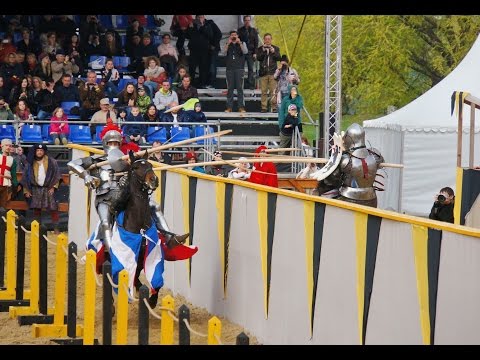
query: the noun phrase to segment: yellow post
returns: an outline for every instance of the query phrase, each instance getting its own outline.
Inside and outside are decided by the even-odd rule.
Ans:
[[[31,222],[30,247],[30,307],[14,306],[9,306],[9,314],[10,318],[14,318],[21,315],[32,315],[39,314],[39,242],[39,223],[35,220]]]
[[[67,263],[68,252],[67,245],[67,238],[65,234],[61,234],[57,237],[56,254],[56,266],[55,287],[55,291],[54,320],[53,324],[58,326],[59,325],[64,325],[65,302],[66,285]]]
[[[96,293],[96,281],[95,279],[96,275],[95,271],[96,267],[96,254],[94,250],[90,250],[86,252],[85,275],[85,292],[84,315],[84,330],[83,345],[94,345],[94,335],[95,315]]]
[[[118,282],[117,317],[117,332],[116,345],[123,345],[127,344],[128,320],[128,271],[125,269],[119,273]]]
[[[7,215],[6,220],[6,264],[7,273],[6,282],[6,290],[0,291],[0,300],[11,300],[15,299],[16,293],[16,256],[15,252],[16,248],[15,243],[15,219],[16,215],[13,210],[9,210],[6,215]],[[0,221],[4,221],[1,218]]]
[[[173,318],[168,314],[170,310],[165,310],[168,309],[174,311],[174,299],[171,295],[167,295],[162,298],[162,307],[166,309],[161,309],[161,316],[162,318],[161,323],[160,344],[165,345],[173,345],[174,337],[173,339],[174,323]]]
[[[57,237],[56,250],[55,300],[54,310],[53,308],[54,319],[53,324],[33,324],[32,329],[34,337],[67,337],[67,326],[64,322],[65,304],[66,282],[68,252],[67,245],[68,241],[66,235],[62,234]],[[76,331],[76,335],[81,336],[83,330],[81,326],[77,324]]]
[[[220,339],[221,335],[221,321],[215,316],[213,316],[208,322],[208,333],[207,344],[210,345],[219,345],[219,343],[216,338],[215,335]]]

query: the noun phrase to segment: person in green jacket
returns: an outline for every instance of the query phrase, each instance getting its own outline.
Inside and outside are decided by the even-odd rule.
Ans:
[[[136,101],[136,105],[137,105],[142,115],[144,114],[149,106],[152,102],[151,98],[146,93],[145,88],[141,87],[140,86],[137,90],[138,96]]]
[[[279,128],[281,129],[285,120],[285,119],[288,114],[288,107],[292,104],[296,105],[296,107],[298,114],[298,122],[301,123],[301,111],[303,108],[304,104],[302,96],[298,93],[298,87],[295,85],[289,85],[288,91],[288,95],[283,98],[281,104],[280,108],[278,112],[278,116]]]

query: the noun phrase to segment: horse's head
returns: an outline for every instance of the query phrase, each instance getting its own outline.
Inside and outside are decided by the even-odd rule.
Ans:
[[[142,158],[136,159],[135,158],[132,151],[130,151],[129,155],[131,162],[131,167],[130,174],[131,178],[137,180],[138,183],[142,185],[142,190],[145,191],[149,190],[154,191],[159,185],[159,181],[158,177],[154,173],[152,165],[148,161],[148,155],[147,151]]]

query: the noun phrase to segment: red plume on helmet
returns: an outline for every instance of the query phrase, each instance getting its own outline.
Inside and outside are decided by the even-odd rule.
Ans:
[[[141,148],[135,143],[131,142],[127,143],[122,135],[122,145],[121,143],[120,149],[124,154],[128,154],[129,150],[132,150],[133,152],[137,152],[141,150]],[[121,134],[123,135],[121,128],[112,122],[110,118],[109,118],[106,125],[103,129],[99,136],[102,140],[104,136],[108,131],[112,130],[117,131]]]
[[[108,119],[107,122],[106,126],[104,127],[102,131],[99,135],[100,139],[103,139],[103,137],[108,131],[112,130],[117,131],[121,134],[123,135],[121,128],[119,127],[110,120],[112,119]],[[108,121],[109,120],[111,121]]]

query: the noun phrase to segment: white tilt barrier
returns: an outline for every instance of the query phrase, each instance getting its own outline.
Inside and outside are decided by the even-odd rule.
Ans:
[[[480,344],[480,231],[474,229],[308,195],[178,169],[157,173],[161,184],[153,196],[164,205],[164,213],[173,232],[194,234],[189,241],[200,248],[190,261],[165,262],[165,286],[194,304],[242,326],[264,344]],[[71,175],[70,195],[69,240],[77,242],[82,252],[87,236],[87,189],[76,175]],[[97,222],[92,197],[90,232]],[[73,149],[73,158],[87,156],[85,152]]]

